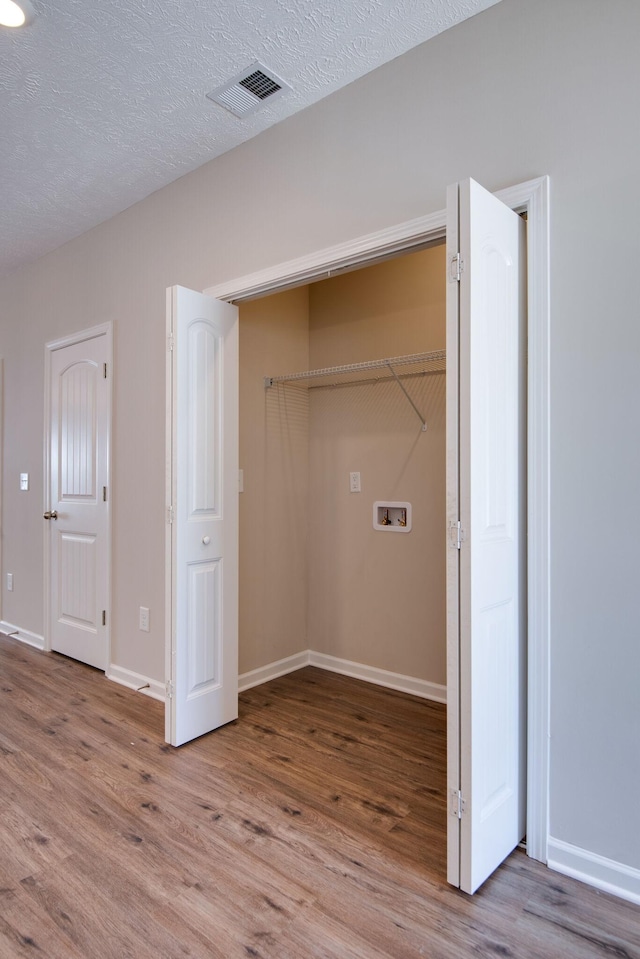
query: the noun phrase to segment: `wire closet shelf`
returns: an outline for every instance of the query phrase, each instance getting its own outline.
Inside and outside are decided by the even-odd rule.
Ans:
[[[346,385],[372,383],[391,379],[395,380],[420,420],[423,432],[427,429],[426,421],[403,384],[402,379],[444,372],[446,367],[446,350],[412,354],[306,371],[263,378],[265,389],[270,389],[278,384],[305,387],[309,389],[333,387]],[[371,372],[378,375],[371,376]]]

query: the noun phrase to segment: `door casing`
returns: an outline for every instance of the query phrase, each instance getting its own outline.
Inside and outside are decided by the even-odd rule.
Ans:
[[[527,855],[546,864],[549,829],[549,743],[550,541],[550,501],[549,346],[550,324],[549,263],[549,176],[543,176],[497,192],[495,196],[516,211],[527,215],[527,380],[527,563],[528,695],[527,718]],[[338,271],[369,265],[380,259],[446,239],[446,209],[436,212],[270,268],[204,289],[207,295],[232,302],[238,302],[323,278]],[[457,673],[449,669],[447,680],[447,697],[459,695]]]
[[[2,497],[3,490],[2,486],[3,468],[4,432],[4,359],[0,357],[0,543],[2,540]],[[0,587],[0,624],[2,621],[2,603],[3,589]],[[3,556],[0,556],[0,576],[4,577],[4,565],[2,561]]]
[[[108,322],[46,343],[45,348],[45,391],[44,454],[43,511],[49,508],[51,467],[51,369],[53,353],[58,350],[100,336],[105,336],[105,342],[107,361],[107,461],[106,547],[107,602],[106,641],[106,674],[111,662],[111,616],[112,604],[111,599],[112,563],[112,514],[111,510],[112,472],[112,445],[113,361],[113,336],[112,323]],[[44,650],[51,651],[51,622],[52,608],[51,585],[51,561],[50,538],[45,527],[44,534]]]

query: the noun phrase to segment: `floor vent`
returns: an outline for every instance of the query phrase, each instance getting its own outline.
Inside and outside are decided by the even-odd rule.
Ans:
[[[266,102],[272,101],[291,88],[286,83],[259,63],[254,63],[240,74],[222,86],[207,94],[207,98],[217,103],[238,117],[242,118],[253,112]]]

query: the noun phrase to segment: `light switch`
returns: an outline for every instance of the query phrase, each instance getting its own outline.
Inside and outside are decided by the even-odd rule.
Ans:
[[[350,472],[350,492],[361,492],[361,484],[360,471]]]
[[[29,491],[29,473],[20,473],[20,491]]]

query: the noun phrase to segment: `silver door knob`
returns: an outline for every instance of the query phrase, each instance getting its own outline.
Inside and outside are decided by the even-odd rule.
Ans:
[[[58,516],[58,514],[56,510],[52,510],[50,511],[45,511],[43,514],[43,518],[47,520],[57,520]]]

